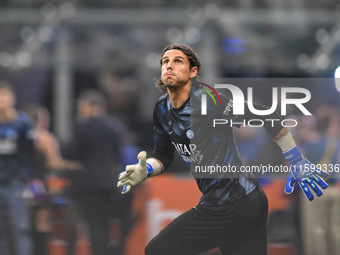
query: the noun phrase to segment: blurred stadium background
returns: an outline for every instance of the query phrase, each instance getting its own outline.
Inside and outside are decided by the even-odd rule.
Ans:
[[[142,2],[132,1],[50,1],[28,0],[2,0],[1,4],[0,27],[1,27],[0,70],[2,76],[14,81],[19,87],[20,104],[27,100],[48,101],[54,113],[54,128],[60,139],[67,141],[73,97],[84,87],[106,86],[102,83],[110,83],[108,74],[113,72],[121,79],[127,80],[126,93],[138,94],[137,102],[133,102],[138,110],[136,115],[150,120],[153,103],[149,96],[157,96],[157,90],[150,89],[154,80],[159,74],[159,54],[166,44],[179,42],[190,44],[199,52],[203,63],[201,78],[208,81],[210,77],[237,76],[245,77],[258,76],[263,77],[332,76],[338,64],[340,33],[340,7],[336,0],[316,1],[257,1],[257,3],[248,0],[238,1],[167,1],[146,0]]]
[[[110,113],[121,119],[129,128],[137,144],[142,148],[150,151],[152,147],[152,112],[155,101],[161,93],[152,85],[160,72],[159,59],[161,50],[169,43],[184,43],[190,45],[198,52],[202,62],[201,80],[206,82],[217,77],[315,77],[334,78],[335,71],[340,64],[340,3],[336,0],[310,1],[294,0],[259,1],[243,0],[214,1],[168,0],[114,0],[53,1],[33,0],[0,0],[0,78],[14,84],[17,91],[19,109],[30,103],[44,104],[52,113],[52,130],[64,147],[71,140],[75,108],[75,100],[82,91],[89,88],[97,88],[108,93]],[[318,106],[328,104],[338,111],[340,102],[339,96],[334,88],[319,94]],[[285,209],[290,202],[282,195],[278,195],[272,199],[274,209]],[[241,131],[240,140],[250,138]],[[130,255],[138,255],[131,250],[126,252]],[[181,162],[176,162],[177,168],[182,167]],[[145,244],[129,244],[141,247]],[[280,254],[278,250],[271,254]],[[306,125],[314,126],[307,121]]]

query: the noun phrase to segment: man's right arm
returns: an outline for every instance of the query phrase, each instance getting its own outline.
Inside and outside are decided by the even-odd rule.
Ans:
[[[125,170],[119,175],[118,180],[117,187],[120,188],[122,187],[122,194],[129,192],[132,187],[139,184],[143,182],[148,178],[153,177],[159,175],[164,172],[165,169],[170,166],[173,160],[174,156],[174,150],[171,144],[167,148],[163,146],[155,145],[154,151],[151,153],[151,157],[147,159],[147,153],[144,151],[140,152],[137,157],[138,159],[138,163],[133,165],[126,166]]]
[[[155,142],[154,149],[150,154],[150,158],[154,158],[156,160],[161,164],[162,168],[162,172],[163,172],[170,166],[174,159],[174,149],[172,144],[166,145],[167,146],[156,144]]]
[[[154,125],[154,149],[148,159],[145,151],[140,152],[137,157],[139,162],[137,164],[131,165],[126,166],[125,170],[119,175],[118,180],[117,186],[118,188],[122,187],[122,194],[129,192],[132,187],[140,183],[144,182],[147,178],[152,177],[159,175],[165,171],[171,164],[174,158],[174,148],[168,135],[163,128],[158,118],[158,105],[156,104],[153,115]]]

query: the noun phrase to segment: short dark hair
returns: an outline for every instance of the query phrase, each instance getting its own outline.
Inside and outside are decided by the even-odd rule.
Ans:
[[[107,103],[105,98],[101,92],[101,91],[94,89],[90,89],[82,92],[78,98],[77,102],[87,102],[92,105],[97,106],[99,106],[103,108],[106,108],[106,103]]]
[[[199,71],[201,66],[200,60],[196,52],[190,47],[186,45],[182,44],[173,44],[166,46],[163,50],[160,62],[162,65],[162,59],[165,53],[166,52],[170,50],[179,50],[183,52],[188,58],[190,65],[190,69],[193,67],[197,67],[198,72]],[[160,88],[161,91],[165,92],[167,91],[165,86],[161,79],[157,79],[159,80],[156,80],[155,85],[156,87]]]

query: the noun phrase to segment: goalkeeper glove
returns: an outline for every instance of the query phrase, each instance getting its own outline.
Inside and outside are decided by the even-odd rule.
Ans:
[[[314,191],[317,196],[321,196],[323,193],[319,187],[319,185],[322,189],[326,189],[329,185],[321,178],[327,178],[328,174],[319,169],[302,155],[302,153],[297,146],[292,149],[284,153],[285,159],[289,162],[290,166],[290,170],[287,182],[285,188],[285,193],[290,194],[293,192],[295,184],[297,181],[305,196],[311,201],[314,199],[314,196],[310,189],[310,188]]]
[[[151,164],[147,163],[146,160],[147,152],[143,151],[139,153],[137,157],[139,161],[137,164],[131,165],[127,165],[124,172],[119,173],[117,186],[118,188],[123,187],[122,192],[120,193],[124,194],[130,191],[131,187],[143,182],[149,177],[150,177],[154,170]]]

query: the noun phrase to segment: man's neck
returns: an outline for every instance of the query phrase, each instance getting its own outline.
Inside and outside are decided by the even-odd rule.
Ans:
[[[167,89],[169,97],[171,104],[174,109],[180,108],[188,98],[190,94],[191,84],[190,80],[189,83],[183,86],[173,88],[169,88]]]
[[[14,109],[8,109],[0,111],[0,123],[4,123],[9,122],[16,118],[17,115],[17,111]]]

